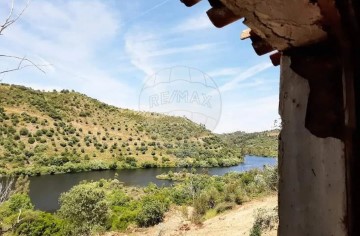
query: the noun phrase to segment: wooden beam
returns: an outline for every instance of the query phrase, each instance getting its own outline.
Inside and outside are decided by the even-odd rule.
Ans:
[[[281,61],[281,56],[283,55],[279,52],[277,52],[272,54],[271,53],[270,58],[271,60],[273,65],[275,66],[279,66]]]
[[[236,15],[232,12],[232,11],[225,7],[220,7],[222,8],[212,8],[206,12],[209,18],[215,27],[216,26],[217,28],[221,28],[238,20],[244,17]]]
[[[257,55],[261,56],[267,53],[274,51],[274,48],[270,45],[264,40],[260,39],[262,40],[259,40],[253,41],[252,45]]]
[[[242,32],[240,36],[240,39],[243,40],[250,38],[251,34],[251,29],[249,28],[243,31]]]
[[[200,2],[202,0],[181,0],[181,2],[185,4],[187,7],[191,7]]]
[[[216,8],[220,8],[224,6],[224,4],[219,0],[208,0],[210,5],[212,6],[210,7]]]

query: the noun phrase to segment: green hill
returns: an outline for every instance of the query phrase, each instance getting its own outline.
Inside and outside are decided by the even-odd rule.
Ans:
[[[241,162],[243,158],[238,150],[233,148],[231,142],[226,142],[220,137],[185,118],[173,117],[152,113],[137,112],[108,105],[79,93],[67,90],[48,92],[44,92],[16,85],[0,84],[0,174],[8,174],[12,173],[34,175],[121,168],[139,168],[181,166],[207,167],[214,166],[228,166],[235,165]]]
[[[280,130],[273,130],[251,133],[237,132],[219,135],[228,145],[233,146],[237,149],[237,147],[242,154],[259,156],[272,157],[278,157],[278,138]]]

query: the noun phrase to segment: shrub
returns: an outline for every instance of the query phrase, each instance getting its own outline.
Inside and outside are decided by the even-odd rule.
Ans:
[[[79,185],[74,187],[68,192],[61,195],[60,200],[60,204],[59,215],[79,230],[78,234],[86,234],[90,232],[93,228],[104,226],[106,222],[108,215],[108,206],[105,200],[105,194],[102,189],[96,188],[90,185]]]
[[[65,234],[62,231],[62,226],[63,222],[55,216],[48,213],[37,211],[27,211],[22,214],[21,219],[21,223],[16,225],[14,230],[17,235],[22,235],[43,236],[60,236]]]
[[[132,166],[136,167],[137,165],[137,161],[134,157],[128,156],[130,157],[126,157],[125,162],[131,166]]]
[[[195,213],[196,213],[200,215],[204,215],[209,208],[208,199],[208,197],[205,193],[195,198],[193,206],[194,208]]]
[[[233,203],[221,203],[214,209],[216,209],[216,213],[218,214],[226,211],[229,210],[233,209],[234,205]]]
[[[158,199],[151,197],[147,197],[143,200],[142,205],[142,207],[139,213],[136,218],[136,220],[137,224],[141,227],[147,227],[155,225],[161,222],[162,222],[163,218],[164,218],[164,214],[167,210],[168,205],[167,207],[166,203],[162,202]]]
[[[120,189],[116,189],[110,193],[107,197],[107,201],[108,201],[110,206],[123,206],[130,201],[130,199],[125,193],[125,192]]]
[[[139,214],[140,209],[139,202],[137,201],[133,201],[123,206],[117,206],[113,207],[112,211],[113,213],[110,220],[111,224],[111,229],[116,230],[120,229],[123,230],[127,228],[129,224],[135,222],[136,218]]]
[[[36,140],[34,139],[36,138],[30,137],[28,140],[29,145],[30,144],[34,144]]]
[[[278,218],[278,210],[276,206],[274,209],[267,209],[261,208],[256,211],[254,215],[255,219],[255,221],[252,228],[250,232],[250,236],[261,236],[262,231],[266,230],[270,230],[276,227],[278,224],[279,219]]]
[[[7,206],[9,210],[12,214],[18,213],[20,209],[23,211],[33,209],[33,206],[30,199],[28,195],[20,193],[19,194],[15,194],[10,197],[7,203],[8,204]]]
[[[22,128],[22,130],[21,128],[19,132],[21,136],[27,136],[29,133],[28,129],[24,128]]]

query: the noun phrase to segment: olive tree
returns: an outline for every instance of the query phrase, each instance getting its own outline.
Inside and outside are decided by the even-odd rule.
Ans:
[[[74,187],[68,192],[61,195],[60,199],[60,203],[59,216],[66,220],[69,224],[73,226],[80,231],[79,234],[87,234],[95,228],[101,227],[105,225],[108,215],[109,207],[105,199],[105,194],[103,190],[98,188],[95,188],[91,185],[79,185]]]

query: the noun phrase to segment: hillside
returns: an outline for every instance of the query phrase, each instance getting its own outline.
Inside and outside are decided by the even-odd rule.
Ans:
[[[278,157],[278,142],[279,130],[269,130],[271,131],[266,131],[253,133],[237,132],[226,134],[219,135],[228,145],[238,147],[240,152],[243,154],[250,155],[272,157]]]
[[[0,174],[21,173],[32,175],[121,168],[184,166],[206,167],[215,166],[228,166],[240,163],[243,158],[238,150],[233,148],[230,142],[225,142],[218,136],[185,118],[173,117],[152,113],[137,112],[108,105],[76,92],[66,90],[60,91],[44,92],[16,85],[0,84]]]

